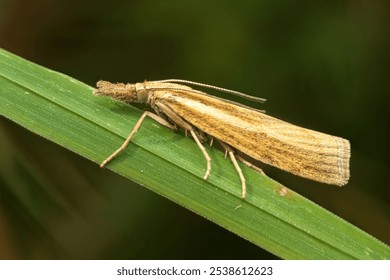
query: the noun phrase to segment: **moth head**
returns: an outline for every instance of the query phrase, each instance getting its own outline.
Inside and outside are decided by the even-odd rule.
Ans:
[[[93,93],[96,95],[103,96],[107,96],[118,100],[126,103],[143,102],[138,98],[137,94],[135,84],[113,83],[111,83],[107,81],[98,81],[96,87],[96,88]]]

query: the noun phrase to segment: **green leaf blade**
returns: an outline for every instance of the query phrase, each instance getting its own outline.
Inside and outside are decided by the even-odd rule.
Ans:
[[[231,163],[225,159],[220,151],[209,147],[205,147],[212,158],[212,171],[208,182],[202,179],[205,169],[205,160],[194,142],[190,138],[160,126],[147,118],[131,143],[116,159],[109,163],[108,168],[154,191],[214,222],[278,256],[288,259],[390,259],[389,247],[366,233],[296,193],[246,167],[242,166],[248,185],[248,193],[245,201],[240,198],[241,189],[239,179]],[[67,76],[42,67],[0,49],[0,111],[1,115],[38,134],[72,151],[97,163],[101,162],[122,144],[141,114],[138,109],[115,102],[107,98],[97,97],[92,94],[93,88]]]

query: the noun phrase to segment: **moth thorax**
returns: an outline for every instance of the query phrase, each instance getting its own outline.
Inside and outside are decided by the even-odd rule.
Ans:
[[[135,84],[135,89],[137,97],[138,102],[143,103],[148,103],[149,96],[150,92],[150,90],[145,87],[145,83],[139,83]]]

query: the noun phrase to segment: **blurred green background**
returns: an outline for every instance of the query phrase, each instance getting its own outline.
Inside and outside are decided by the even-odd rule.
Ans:
[[[389,154],[390,2],[386,0],[324,1],[192,1],[164,0],[126,1],[122,0],[100,1],[51,0],[9,1],[0,0],[0,47],[47,67],[69,75],[92,86],[100,79],[125,82],[174,78],[193,80],[238,90],[269,99],[265,105],[253,105],[266,110],[268,114],[299,125],[349,139],[352,145],[351,182],[342,188],[315,183],[266,166],[267,174],[383,241],[390,244],[389,193],[390,177]],[[276,257],[160,196],[88,161],[2,118],[0,124],[0,259],[265,259],[272,259]]]

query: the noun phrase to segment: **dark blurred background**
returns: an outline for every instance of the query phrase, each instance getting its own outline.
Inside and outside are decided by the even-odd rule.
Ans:
[[[267,104],[254,106],[267,110],[268,114],[299,125],[349,139],[352,145],[351,182],[342,188],[315,183],[272,168],[266,168],[268,175],[309,198],[388,244],[390,243],[389,200],[390,173],[389,154],[390,4],[389,0],[309,1],[204,1],[152,0],[136,1],[112,0],[108,1],[42,0],[0,0],[0,47],[47,67],[62,72],[91,85],[100,79],[125,82],[173,78],[187,79],[225,87],[268,98]],[[27,131],[1,117],[0,125],[0,259],[211,259],[272,259],[276,257],[220,227],[167,200],[44,139]]]

